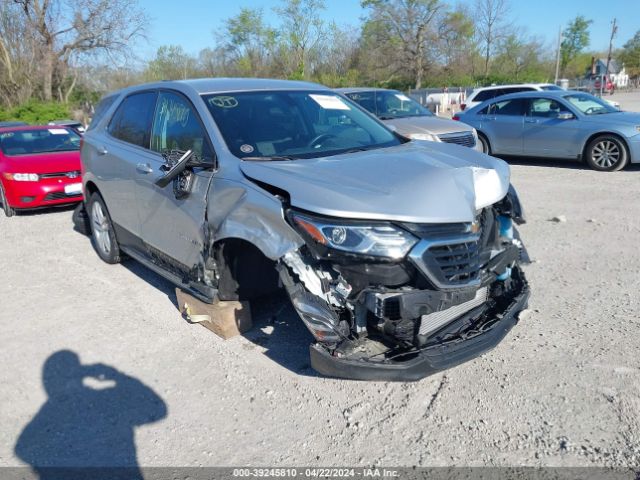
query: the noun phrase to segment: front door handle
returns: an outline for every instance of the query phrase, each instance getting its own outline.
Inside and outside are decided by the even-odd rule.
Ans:
[[[108,153],[107,149],[103,146],[102,146],[96,150],[99,155],[106,155]]]
[[[528,118],[530,119],[525,119],[525,123],[536,124],[540,122],[538,121],[540,120],[536,119]]]
[[[138,163],[136,166],[136,170],[140,173],[146,174],[153,173],[153,169],[151,167],[148,163]]]

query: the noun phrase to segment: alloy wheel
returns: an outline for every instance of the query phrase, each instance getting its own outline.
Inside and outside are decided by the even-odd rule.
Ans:
[[[616,142],[609,140],[603,140],[594,145],[591,155],[592,155],[592,160],[595,164],[604,169],[613,167],[615,165],[619,162],[622,154],[620,146]]]
[[[109,255],[111,251],[110,226],[109,221],[100,203],[101,202],[94,202],[92,206],[91,216],[93,233],[96,243],[105,255]]]

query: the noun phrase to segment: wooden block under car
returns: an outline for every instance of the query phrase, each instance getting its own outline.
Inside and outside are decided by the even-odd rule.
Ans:
[[[220,301],[213,304],[208,304],[192,296],[176,287],[176,294],[178,306],[182,316],[192,323],[199,323],[225,340],[241,334],[251,329],[252,323],[249,302],[243,301]]]

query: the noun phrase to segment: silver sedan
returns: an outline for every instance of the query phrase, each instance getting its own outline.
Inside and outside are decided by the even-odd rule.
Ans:
[[[601,99],[586,93],[571,91],[549,91],[545,92],[526,92],[500,96],[482,103],[467,111],[458,114],[453,118],[476,128],[484,152],[488,154],[573,159],[583,160],[592,168],[599,171],[618,171],[630,163],[640,163],[640,114],[620,111]]]

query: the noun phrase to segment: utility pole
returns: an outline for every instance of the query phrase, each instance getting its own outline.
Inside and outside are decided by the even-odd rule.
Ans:
[[[600,87],[600,97],[602,97],[603,89],[604,88],[605,76],[608,80],[609,76],[609,69],[612,53],[613,40],[617,32],[617,21],[615,17],[612,22],[612,26],[608,54],[606,64],[605,72],[604,76],[601,76]]]
[[[555,78],[554,82],[557,86],[559,73],[560,57],[561,51],[562,33],[562,29],[563,28],[559,27],[558,41],[557,46],[556,64],[555,73]]]

